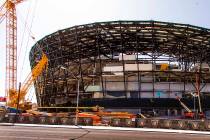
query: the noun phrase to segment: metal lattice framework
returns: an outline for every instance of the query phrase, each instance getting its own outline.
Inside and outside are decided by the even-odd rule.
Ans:
[[[16,90],[17,88],[17,22],[16,9],[16,5],[24,1],[22,0],[6,0],[2,6],[0,8],[0,24],[6,17],[6,68],[5,87],[5,91],[6,97],[7,97],[11,96],[9,95],[10,90]]]
[[[132,93],[133,92],[137,93],[136,98],[141,99],[147,92],[154,97],[157,91],[155,83],[158,82],[167,82],[169,87],[166,92],[168,97],[172,96],[174,82],[179,82],[183,84],[182,90],[176,92],[186,93],[188,89],[186,89],[186,84],[191,83],[195,88],[196,78],[195,74],[199,75],[200,91],[210,82],[210,73],[201,70],[201,65],[210,62],[210,30],[205,28],[184,24],[171,23],[154,21],[114,21],[112,22],[101,22],[90,24],[76,26],[58,31],[43,38],[34,45],[30,53],[30,60],[32,69],[36,65],[37,61],[41,56],[40,45],[49,58],[48,70],[44,72],[35,83],[36,94],[39,106],[47,106],[56,105],[59,100],[66,100],[63,104],[71,102],[72,104],[76,97],[77,91],[77,81],[76,77],[81,80],[80,93],[80,99],[83,100],[93,98],[93,92],[87,91],[88,85],[100,85],[100,90],[98,91],[102,96],[101,98],[105,100],[107,98],[110,91],[107,90],[107,85],[117,83],[116,78],[109,81],[106,77],[114,75],[109,72],[105,72],[104,67],[108,65],[119,64],[122,66],[122,70],[120,79],[122,83],[120,91],[123,95],[123,99],[129,99],[128,92]],[[173,71],[170,69],[163,71],[154,69],[150,71],[141,71],[139,67],[137,71],[126,71],[125,65],[130,63],[141,64],[145,62],[155,64],[159,62],[165,62],[178,65],[181,71]],[[141,78],[149,75],[153,79],[148,83],[152,83],[152,87],[150,91],[146,91],[142,85],[146,83]],[[121,56],[121,61],[115,58],[121,54],[133,54],[137,57],[134,61],[124,60],[124,55]],[[200,64],[200,69],[196,71],[189,71],[196,63]],[[137,87],[136,89],[131,89],[129,85],[131,82],[136,83]],[[129,77],[138,77],[134,80],[129,80]],[[67,69],[61,69],[61,67],[65,67]],[[209,91],[202,91],[207,93]]]

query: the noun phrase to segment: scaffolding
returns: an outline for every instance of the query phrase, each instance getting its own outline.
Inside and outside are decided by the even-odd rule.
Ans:
[[[199,88],[201,93],[206,94],[210,94],[210,72],[208,67],[210,60],[210,30],[200,27],[184,24],[171,23],[154,21],[114,21],[110,22],[100,22],[89,24],[76,26],[58,31],[45,37],[32,47],[30,54],[30,60],[32,69],[36,65],[36,61],[41,55],[38,44],[42,47],[42,49],[47,55],[49,59],[48,71],[43,73],[35,82],[36,95],[39,106],[74,105],[77,93],[77,79],[79,76],[81,83],[79,89],[81,101],[90,100],[98,100],[97,104],[103,101],[108,101],[101,104],[105,106],[109,103],[108,99],[118,99],[123,101],[134,100],[137,102],[146,99],[152,99],[156,100],[161,99],[176,102],[175,96],[182,96],[196,91],[196,73],[199,77],[200,81]],[[61,69],[62,66],[69,70]]]

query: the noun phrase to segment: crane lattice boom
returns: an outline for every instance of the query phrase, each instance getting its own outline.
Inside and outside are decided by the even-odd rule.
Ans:
[[[30,74],[28,75],[26,79],[23,83],[23,85],[21,89],[20,88],[20,93],[19,98],[20,108],[25,109],[24,107],[25,101],[25,97],[27,93],[27,92],[32,85],[33,83],[37,78],[46,68],[48,63],[48,59],[46,55],[43,53],[42,52],[42,57],[41,59],[37,64],[32,70]],[[10,107],[16,107],[18,100],[18,92],[19,91],[10,89],[9,93],[9,97],[8,104]]]
[[[0,8],[0,24],[4,19],[6,16],[6,70],[5,87],[5,91],[7,98],[9,94],[9,90],[15,90],[17,89],[16,85],[17,87],[17,22],[16,9],[16,5],[24,1],[25,0],[6,0],[6,1]]]

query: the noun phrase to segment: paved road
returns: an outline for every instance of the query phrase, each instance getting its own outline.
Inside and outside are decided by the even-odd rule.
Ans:
[[[79,140],[210,140],[210,136],[206,135],[196,135],[188,134],[168,133],[145,132],[131,131],[122,131],[100,130],[83,130],[79,129],[59,128],[55,128],[33,127],[11,126],[0,126],[0,140],[73,140],[77,138],[77,136]]]

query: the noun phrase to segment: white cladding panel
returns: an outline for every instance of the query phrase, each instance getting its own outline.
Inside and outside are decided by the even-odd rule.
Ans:
[[[86,92],[94,92],[101,91],[101,86],[97,85],[90,85],[85,87]]]
[[[146,77],[141,77],[141,81],[144,82],[151,82],[152,84],[153,78],[151,77],[144,76]]]
[[[94,92],[93,97],[94,98],[103,98],[103,94],[100,92]]]
[[[131,91],[138,91],[139,90],[138,87],[138,82],[127,82],[128,86],[127,89]]]
[[[119,72],[123,71],[123,66],[105,66],[103,69],[104,72]]]
[[[121,95],[123,96],[119,96],[115,97],[117,96],[107,94],[106,97],[107,98],[125,98],[125,96]]]
[[[144,91],[145,89],[146,91],[154,89],[153,88],[153,87],[152,83],[142,83],[141,85],[141,89]]]
[[[170,90],[173,91],[180,91],[184,90],[184,83],[171,83],[170,86]]]
[[[155,83],[154,87],[155,85],[155,90],[168,90],[166,89],[170,90],[169,89],[172,91],[179,91],[184,90],[184,89],[183,85],[184,87],[183,83],[170,83],[170,84],[166,82],[162,82],[164,83]]]
[[[152,71],[152,64],[130,64],[126,64],[124,65],[125,67],[125,71],[138,71],[138,70],[139,69],[140,72],[141,71]],[[104,72],[122,72],[123,70],[123,66],[105,66],[103,69]],[[139,68],[138,68],[138,65],[139,65]]]
[[[164,90],[169,88],[169,83],[155,83],[154,86],[155,90]]]
[[[153,65],[151,64],[139,64],[139,70],[142,71],[152,71],[153,67]]]
[[[125,64],[125,71],[139,71],[137,70],[142,71],[152,71],[152,64]]]
[[[122,52],[119,56],[119,61],[126,60],[136,60],[136,55],[130,55],[122,54]]]
[[[138,71],[138,69],[137,64],[125,64],[125,71]]]

